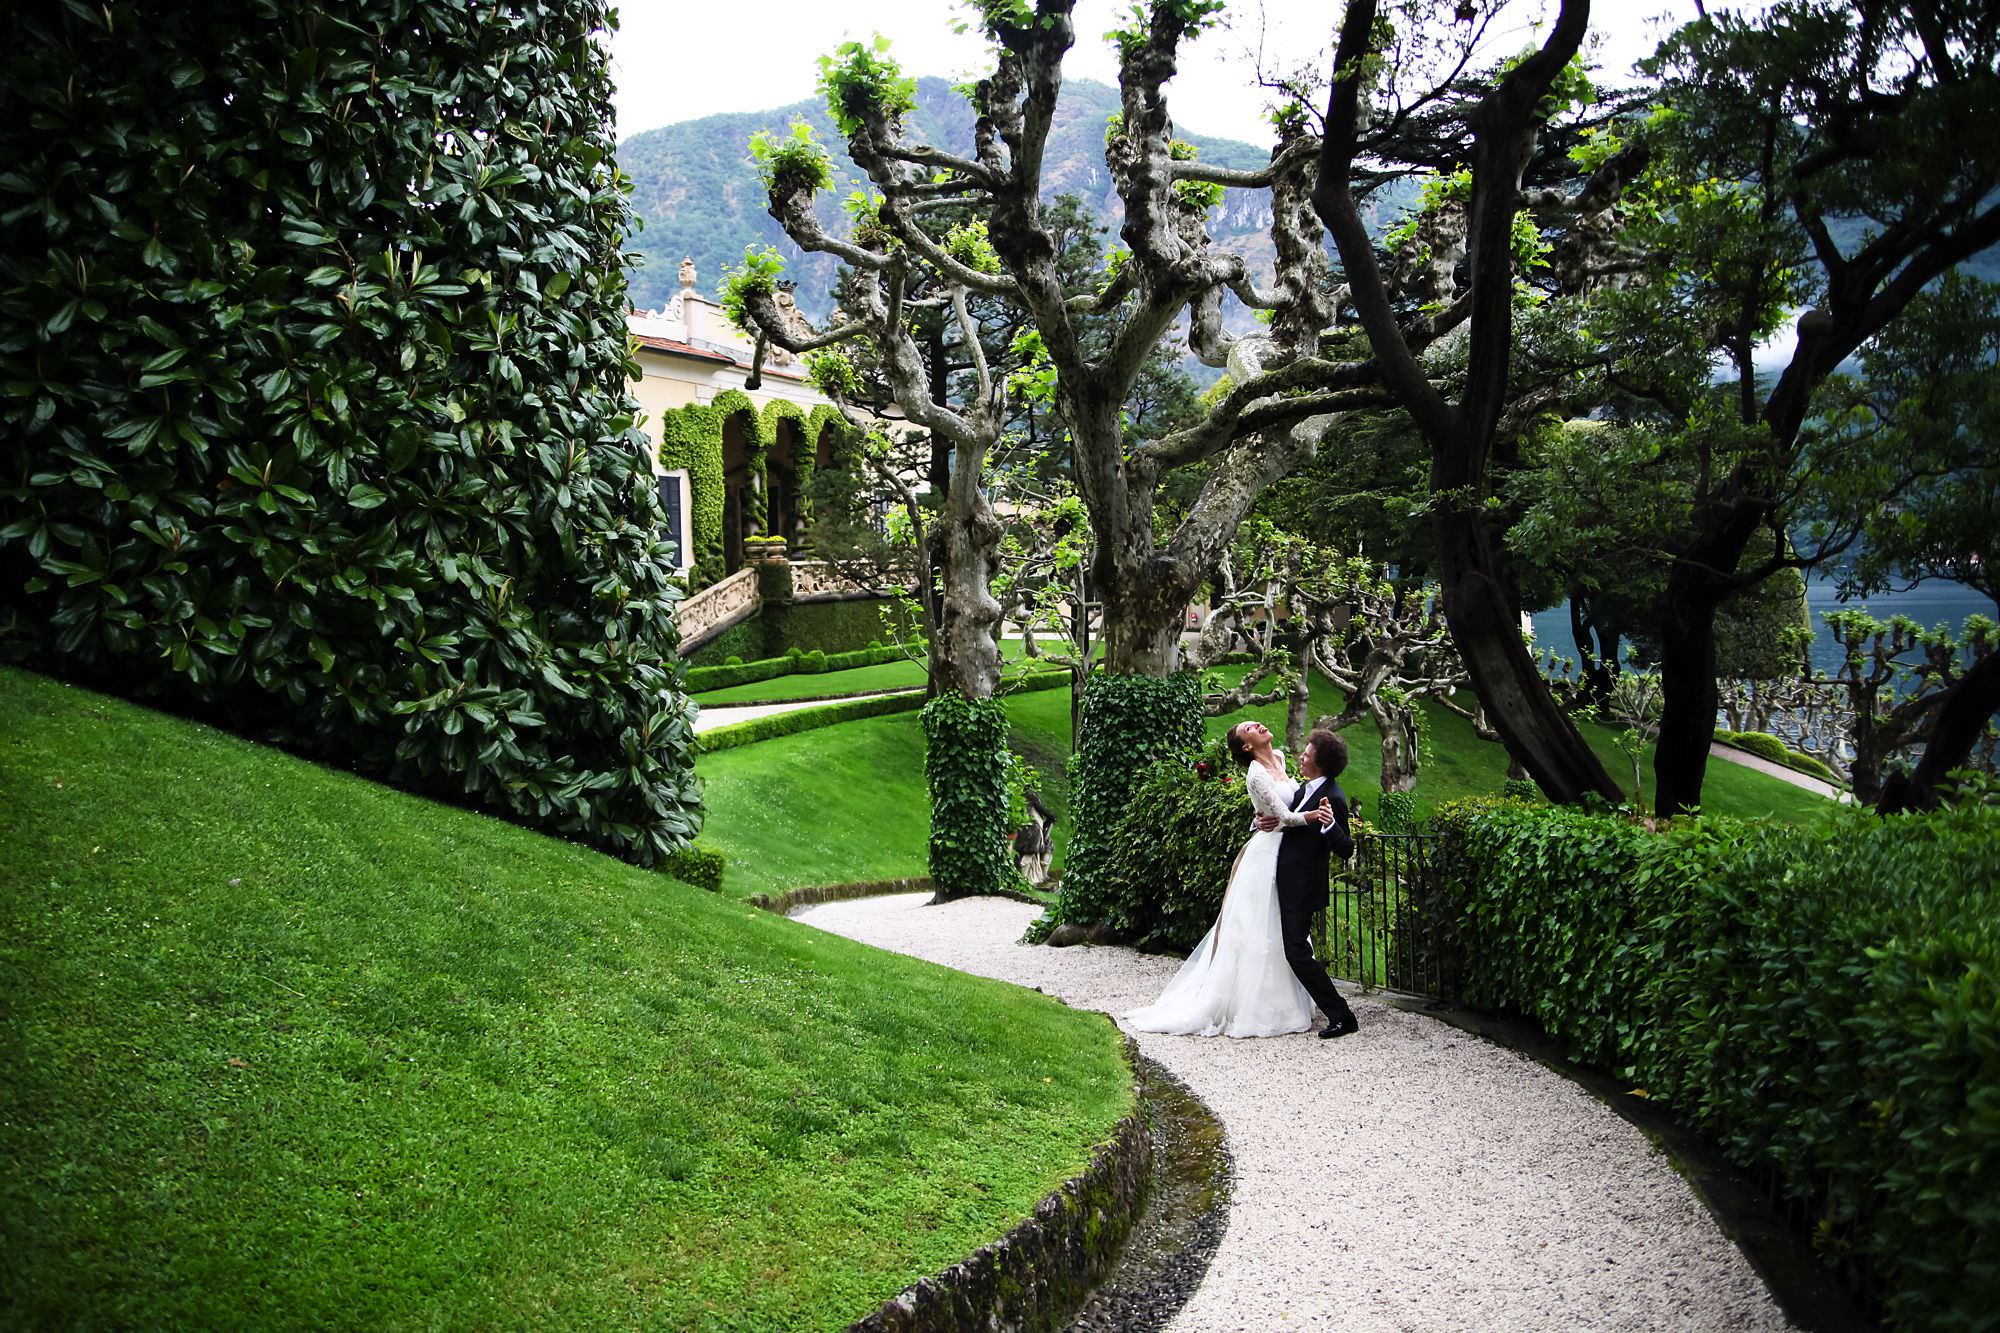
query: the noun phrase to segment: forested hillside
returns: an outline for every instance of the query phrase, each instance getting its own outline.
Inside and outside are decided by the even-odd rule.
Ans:
[[[618,158],[635,185],[634,205],[645,226],[631,247],[648,257],[631,281],[632,298],[639,308],[658,308],[676,287],[678,262],[686,254],[695,258],[702,292],[713,295],[725,264],[736,263],[748,243],[772,244],[787,256],[801,305],[811,317],[824,316],[837,261],[825,256],[802,257],[765,212],[765,200],[748,160],[747,143],[757,130],[782,131],[802,117],[835,152],[838,186],[820,196],[823,213],[830,221],[850,191],[860,187],[861,174],[842,152],[823,105],[816,99],[762,112],[718,115],[635,134],[621,143]],[[1105,122],[1118,108],[1118,94],[1111,86],[1086,80],[1066,80],[1048,153],[1047,183],[1050,196],[1073,191],[1095,205],[1100,220],[1115,233],[1120,210],[1102,159]],[[957,153],[970,153],[972,117],[966,101],[943,78],[920,79],[913,125],[918,137]],[[1269,275],[1268,195],[1266,191],[1231,190],[1213,229],[1218,241],[1246,255],[1261,278]],[[1182,130],[1205,160],[1248,169],[1268,161],[1268,149]]]

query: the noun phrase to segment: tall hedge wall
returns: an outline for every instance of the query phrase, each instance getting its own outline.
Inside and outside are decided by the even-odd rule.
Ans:
[[[631,214],[614,163],[603,0],[526,0],[490,7],[430,0],[348,0],[336,8],[227,0],[198,6],[34,5],[18,12],[0,59],[0,569],[10,597],[0,644],[6,658],[167,703],[421,790],[470,802],[650,863],[694,835],[700,818],[650,458],[629,394],[622,252]]]
[[[1079,721],[1079,747],[1072,759],[1074,831],[1068,844],[1058,906],[1060,920],[1078,924],[1106,923],[1120,916],[1115,868],[1131,852],[1118,840],[1116,824],[1129,805],[1137,782],[1154,759],[1198,749],[1204,739],[1199,675],[1190,671],[1162,677],[1093,672],[1086,681]]]
[[[1757,827],[1715,818],[1679,821],[1658,834],[1620,817],[1511,805],[1440,812],[1463,852],[1451,884],[1471,1001],[1530,1014],[1584,1058],[1618,1071],[1717,1141],[1741,1163],[1766,1165],[1819,1208],[1818,1243],[1829,1257],[1850,1256],[1872,1271],[1893,1328],[1986,1329],[2000,1305],[2000,808],[1969,806],[1930,815],[1881,819],[1866,811],[1834,810],[1819,828]]]

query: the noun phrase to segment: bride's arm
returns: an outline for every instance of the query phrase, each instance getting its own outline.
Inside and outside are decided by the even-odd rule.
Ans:
[[[1278,798],[1275,780],[1261,763],[1253,761],[1246,772],[1246,784],[1256,813],[1274,816],[1284,827],[1298,827],[1306,822],[1302,813],[1291,811],[1285,802]]]

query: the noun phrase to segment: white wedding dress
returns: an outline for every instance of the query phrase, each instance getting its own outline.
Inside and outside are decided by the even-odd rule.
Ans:
[[[1206,1036],[1261,1037],[1310,1031],[1316,1006],[1285,959],[1276,884],[1277,857],[1283,831],[1253,832],[1236,861],[1217,920],[1155,1003],[1123,1016],[1138,1031]],[[1288,808],[1299,786],[1292,779],[1276,777],[1261,763],[1253,761],[1246,771],[1246,782],[1256,813],[1277,815],[1290,828],[1307,822]]]

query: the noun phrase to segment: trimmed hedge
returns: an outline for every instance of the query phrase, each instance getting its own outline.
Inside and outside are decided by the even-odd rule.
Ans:
[[[1836,785],[1844,785],[1838,774],[1817,758],[1791,749],[1778,737],[1769,733],[1752,731],[1740,732],[1718,730],[1714,735],[1715,740]]]
[[[720,727],[698,735],[699,751],[707,753],[862,718],[918,710],[926,703],[922,687],[907,692],[827,704],[821,707],[797,709]],[[1033,692],[1066,687],[1070,678],[1067,669],[1034,674],[1008,682],[1006,693]]]
[[[1616,815],[1458,802],[1437,817],[1462,850],[1446,896],[1454,903],[1470,1002],[1526,1013],[1584,1058],[1636,1082],[1742,1163],[1772,1168],[1794,1196],[1814,1200],[1822,1252],[1853,1257],[1873,1272],[1893,1327],[1989,1329],[2000,1302],[2000,809],[1973,806],[1885,820],[1850,807],[1809,828],[1749,825],[1713,816],[1679,821],[1658,833]]]
[[[907,641],[922,628],[911,624],[891,598],[861,598],[794,603],[765,609],[764,618],[768,621],[766,655],[784,654],[794,647],[802,649],[816,648],[831,654],[862,650],[890,638]],[[894,621],[894,633],[885,633],[881,610],[889,608]]]
[[[675,600],[649,451],[630,393],[623,249],[633,222],[615,159],[604,0],[553,0],[499,9],[433,0],[353,0],[336,8],[259,1],[230,7],[27,5],[16,13],[0,63],[0,584],[9,590],[0,658],[157,703],[441,799],[451,798],[649,865],[693,837],[701,821],[672,612]]]
[[[755,614],[729,627],[688,654],[687,661],[692,665],[706,666],[739,664],[753,660],[768,660],[767,641],[769,628],[761,614]]]
[[[688,884],[718,893],[723,887],[726,865],[726,855],[719,849],[695,842],[670,854],[659,867],[663,872]]]
[[[925,774],[930,803],[928,864],[938,899],[1001,894],[1020,888],[1020,876],[1009,850],[1008,751],[1009,717],[1004,703],[997,697],[971,701],[953,693],[938,695],[921,710],[925,739]]]
[[[729,665],[689,668],[686,673],[686,687],[690,693],[701,693],[803,672],[832,672],[877,665],[903,660],[908,656],[903,648],[892,646],[867,648],[845,653],[798,653]]]
[[[1132,850],[1117,834],[1118,821],[1131,803],[1134,786],[1153,759],[1199,750],[1203,740],[1200,675],[1191,671],[1163,677],[1092,672],[1087,678],[1081,707],[1079,748],[1071,758],[1074,829],[1068,845],[1057,907],[1046,921],[1090,925],[1109,922],[1119,909],[1116,867]]]
[[[830,704],[820,707],[797,709],[716,728],[697,736],[700,753],[711,753],[780,736],[799,733],[842,722],[921,709],[926,701],[921,688],[907,692]]]

